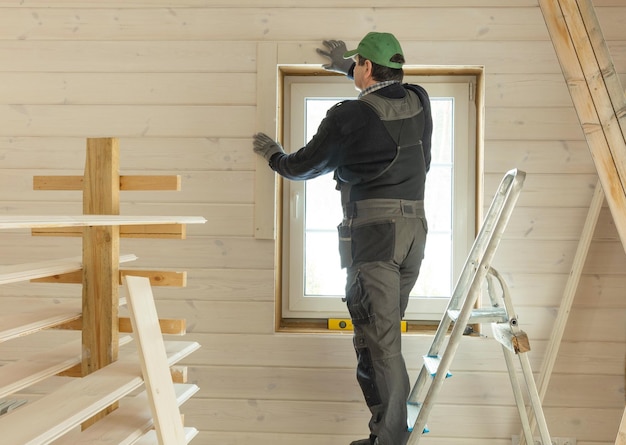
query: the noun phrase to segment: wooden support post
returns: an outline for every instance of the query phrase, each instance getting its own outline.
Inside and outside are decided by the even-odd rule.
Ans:
[[[83,231],[83,288],[82,292],[83,306],[83,356],[82,367],[83,375],[87,375],[117,360],[118,354],[119,256],[119,226],[88,226]],[[119,215],[119,147],[118,140],[114,138],[87,139],[87,150],[84,179],[83,202],[83,213],[93,215]],[[92,419],[94,422],[106,414],[104,411]]]
[[[599,181],[596,186],[574,259],[555,322],[546,354],[539,377],[539,393],[542,400],[545,396],[549,382],[556,360],[561,342],[583,270],[604,200],[604,193]]]
[[[538,0],[541,9],[582,127],[619,234],[626,251],[626,97],[602,34],[591,0]]]

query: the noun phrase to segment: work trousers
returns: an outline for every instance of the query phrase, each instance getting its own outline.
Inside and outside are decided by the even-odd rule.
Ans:
[[[371,414],[369,425],[370,433],[377,438],[377,445],[405,445],[409,435],[407,427],[407,401],[410,390],[410,383],[401,349],[401,324],[409,299],[409,294],[417,279],[424,254],[427,231],[427,225],[422,201],[413,201],[382,199],[371,199],[344,205],[344,219],[339,227],[339,241],[342,264],[347,270],[347,276],[345,300],[354,326],[354,346],[357,358],[357,379]]]

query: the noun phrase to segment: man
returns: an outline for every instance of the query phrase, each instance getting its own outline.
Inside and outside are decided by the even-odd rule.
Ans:
[[[338,229],[341,264],[347,271],[345,299],[354,327],[354,346],[357,357],[357,378],[371,414],[369,438],[355,441],[350,445],[405,445],[408,439],[406,404],[410,389],[409,379],[401,350],[401,322],[423,258],[427,229],[423,203],[426,174],[430,166],[432,123],[429,98],[425,90],[417,85],[402,84],[404,57],[400,44],[392,34],[372,32],[366,35],[355,50],[347,51],[343,41],[324,41],[327,50],[317,50],[332,61],[324,69],[343,73],[354,80],[355,86],[360,92],[358,99],[341,102],[329,110],[313,139],[295,153],[286,154],[279,144],[263,133],[254,134],[253,150],[265,158],[274,171],[290,180],[307,180],[332,171],[341,195],[344,218]]]

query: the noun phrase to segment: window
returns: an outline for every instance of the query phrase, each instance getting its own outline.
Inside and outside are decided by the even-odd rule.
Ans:
[[[472,97],[476,82],[474,76],[425,76],[409,75],[411,70],[406,70],[405,82],[422,84],[430,94],[434,124],[431,167],[427,177],[425,204],[429,230],[425,255],[419,278],[412,292],[406,316],[406,320],[440,320],[475,236],[475,223],[476,108]],[[331,174],[308,181],[295,181],[283,180],[282,207],[282,283],[281,310],[283,318],[347,318],[348,314],[343,298],[346,272],[339,267],[336,227],[342,219],[340,197]],[[284,76],[283,91],[283,130],[286,149],[295,151],[304,145],[315,133],[327,110],[340,100],[356,97],[357,93],[352,82],[338,76],[298,76]]]

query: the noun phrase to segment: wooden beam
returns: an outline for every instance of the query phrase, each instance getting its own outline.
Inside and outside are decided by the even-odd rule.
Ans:
[[[547,349],[538,380],[539,394],[541,400],[543,401],[556,360],[567,322],[586,260],[587,256],[603,204],[604,200],[604,194],[600,182],[597,183],[593,197],[585,223],[566,285]]]
[[[142,270],[134,269],[127,270],[122,270],[120,275],[123,277],[129,275],[146,277],[150,279],[150,286],[171,287],[186,287],[187,283],[187,272],[163,271]],[[120,284],[122,284],[122,280],[120,278]]]
[[[142,270],[134,269],[122,269],[120,272],[119,285],[123,284],[122,277],[129,274],[137,276],[144,276],[149,278],[152,286],[173,287],[186,287],[187,272],[163,271]],[[31,280],[32,282],[43,283],[82,284],[82,270],[74,272],[54,275]]]
[[[159,319],[159,325],[160,329],[163,334],[174,335],[186,335],[186,319]],[[55,326],[56,329],[71,330],[83,330],[83,319],[80,317],[75,320]],[[121,333],[132,333],[132,325],[130,319],[127,317],[119,317],[118,321],[119,331]]]
[[[604,194],[600,183],[598,180],[580,239],[556,318],[538,378],[538,395],[541,402],[545,398],[566,326],[574,300],[597,223],[604,200]],[[531,430],[536,431],[536,417],[531,417],[530,422]]]
[[[626,251],[626,140],[625,136],[626,120],[626,99],[601,31],[591,0],[539,0],[540,6],[574,104],[585,135],[614,220],[623,245]]]
[[[135,341],[138,348],[142,372],[151,408],[159,444],[182,444],[186,442],[184,430],[168,364],[162,336],[157,321],[158,317],[149,281],[146,277],[125,276],[125,280],[127,292],[128,306],[130,312]]]
[[[121,175],[119,178],[119,189],[123,191],[181,191],[181,175],[147,175],[143,176],[131,175]],[[84,178],[81,176],[33,176],[33,190],[61,191],[79,191],[83,190],[84,184]]]
[[[148,238],[171,239],[186,239],[186,226],[182,224],[156,224],[152,225],[140,225],[128,226],[124,225],[120,226],[120,238]],[[54,228],[40,228],[31,230],[32,236],[51,236],[78,237],[82,236],[83,232],[82,228],[70,227],[58,227]]]
[[[83,231],[83,283],[82,292],[83,326],[82,334],[83,346],[82,373],[87,375],[105,367],[117,360],[119,344],[118,316],[119,294],[119,226],[86,226]],[[119,141],[115,138],[87,139],[87,149],[83,189],[83,214],[88,215],[119,215]],[[83,428],[87,427],[113,410],[116,406],[111,406],[84,424]]]
[[[177,335],[186,335],[186,319],[158,319],[158,327],[162,334]],[[129,333],[133,332],[133,328],[132,323],[130,319],[126,317],[120,317],[119,322],[120,332]]]
[[[170,368],[171,373],[173,382],[176,383],[182,384],[187,383],[188,379],[188,367],[186,366],[174,366]]]

